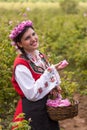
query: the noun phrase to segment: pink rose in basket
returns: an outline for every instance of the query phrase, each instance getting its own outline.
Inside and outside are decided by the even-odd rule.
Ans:
[[[67,106],[71,105],[70,101],[67,99],[63,99],[65,100],[61,100],[59,106]]]
[[[59,103],[59,100],[55,99],[56,100],[48,99],[47,102],[47,106],[57,107]]]
[[[56,107],[67,106],[71,105],[70,101],[67,99],[63,99],[63,100],[58,98],[54,99],[56,100],[48,99],[46,105],[49,106]]]

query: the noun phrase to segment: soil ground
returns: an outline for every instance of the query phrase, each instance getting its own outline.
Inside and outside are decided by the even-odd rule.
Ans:
[[[79,94],[76,94],[74,97],[75,99],[79,101],[78,115],[72,119],[68,119],[61,121],[59,121],[61,129],[64,130],[87,130],[87,95],[83,95],[83,96]]]

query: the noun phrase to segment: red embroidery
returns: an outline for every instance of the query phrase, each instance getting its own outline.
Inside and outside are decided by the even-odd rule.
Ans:
[[[45,82],[45,87],[48,87],[48,82]]]
[[[49,67],[48,69],[47,67],[47,71],[51,73],[52,72],[52,68]]]
[[[50,79],[51,82],[54,82],[55,80],[56,79],[52,76]]]
[[[42,93],[43,89],[42,91],[42,88],[39,88],[38,91],[40,93]]]

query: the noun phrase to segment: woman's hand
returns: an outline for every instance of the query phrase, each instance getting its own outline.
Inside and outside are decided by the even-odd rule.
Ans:
[[[62,61],[58,63],[59,64],[54,65],[57,70],[58,71],[63,69],[68,66],[69,63],[65,60]]]
[[[61,94],[62,90],[60,86],[56,86],[56,88],[55,88],[49,93],[57,97],[58,93]]]
[[[50,97],[51,99],[55,99],[59,97],[60,98],[62,98],[61,93],[62,90],[60,86],[56,86],[50,93]]]
[[[62,90],[60,86],[57,86],[57,90],[60,95],[62,91]]]

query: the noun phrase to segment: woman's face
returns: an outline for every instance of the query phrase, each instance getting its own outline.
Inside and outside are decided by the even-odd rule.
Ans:
[[[39,45],[38,41],[38,37],[34,30],[31,28],[29,28],[24,34],[21,39],[21,42],[17,44],[21,47],[25,49],[24,50],[28,52],[32,52],[36,50],[37,49]]]

